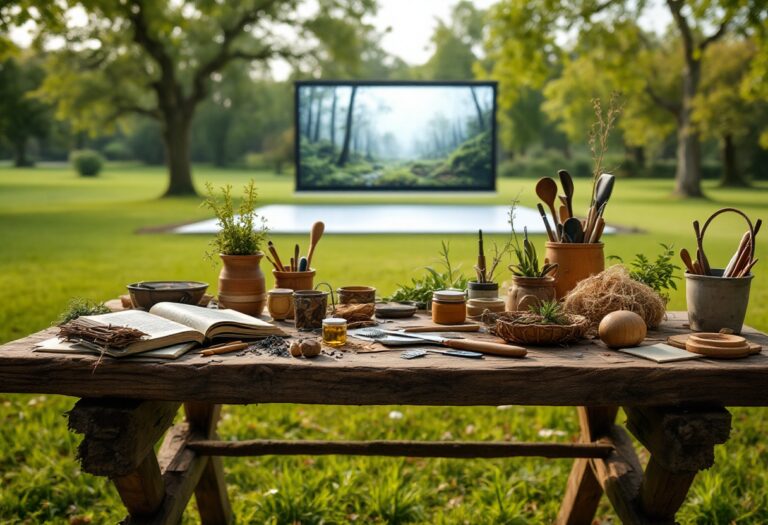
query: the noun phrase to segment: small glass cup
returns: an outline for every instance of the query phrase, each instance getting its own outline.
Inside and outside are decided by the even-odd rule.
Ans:
[[[342,318],[327,318],[322,321],[322,329],[323,343],[334,348],[343,346],[346,342],[347,338],[347,320]]]

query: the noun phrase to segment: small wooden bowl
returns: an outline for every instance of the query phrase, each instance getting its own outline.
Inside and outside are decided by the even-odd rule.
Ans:
[[[207,283],[191,281],[144,281],[127,285],[132,303],[136,306],[148,310],[157,303],[162,302],[171,302],[195,305],[199,304],[208,287]]]
[[[342,304],[360,304],[375,303],[375,299],[376,289],[369,286],[343,286],[336,290],[339,302]]]

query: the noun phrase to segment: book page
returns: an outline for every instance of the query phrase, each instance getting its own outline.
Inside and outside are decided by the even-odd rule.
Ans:
[[[84,318],[105,325],[125,326],[139,330],[149,335],[144,339],[157,339],[177,334],[190,332],[190,327],[168,319],[139,310],[126,310],[122,311],[99,315],[89,316],[84,316]]]
[[[232,310],[226,309],[220,310],[184,304],[164,302],[157,304],[151,308],[150,313],[169,319],[188,326],[206,335],[214,326],[224,324],[232,326],[243,326],[258,329],[262,328],[270,331],[275,327],[263,320]]]

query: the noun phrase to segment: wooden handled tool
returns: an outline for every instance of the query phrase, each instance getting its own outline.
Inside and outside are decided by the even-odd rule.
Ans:
[[[294,271],[298,271],[300,254],[300,248],[298,244],[295,244],[294,255],[293,259],[294,263],[293,262],[294,267]]]
[[[476,269],[478,278],[478,282],[486,282],[486,260],[484,252],[483,235],[481,230],[479,230],[478,245],[478,257]]]
[[[201,350],[201,356],[207,356],[223,354],[232,352],[244,349],[248,347],[249,343],[237,341],[212,346]]]
[[[318,221],[313,224],[310,233],[310,245],[309,250],[307,256],[307,266],[308,272],[312,268],[311,266],[313,254],[316,246],[322,236],[324,232],[325,227],[324,222]]]
[[[689,273],[693,274],[697,273],[694,267],[692,259],[687,249],[683,248],[680,252],[680,256]]]
[[[560,223],[557,213],[554,206],[558,192],[557,183],[552,178],[544,177],[537,182],[535,190],[537,195],[549,208],[555,227]],[[559,235],[555,240],[560,241]]]
[[[551,228],[548,220],[543,206],[541,203],[537,203],[537,208],[542,218],[548,237],[549,241],[554,242],[557,240]]]
[[[565,194],[566,205],[568,213],[568,217],[573,217],[572,199],[574,192],[574,184],[571,175],[565,170],[559,170],[558,173],[563,190]]]
[[[697,242],[697,259],[700,265],[704,275],[711,275],[711,272],[709,264],[703,249],[702,239],[700,229],[700,225],[698,220],[694,220],[693,225]]]
[[[280,258],[276,250],[272,241],[268,241],[268,248],[273,257],[275,262],[281,271],[288,271],[282,263]]]
[[[446,339],[442,342],[443,346],[457,349],[475,351],[486,354],[510,357],[525,357],[528,351],[524,348],[500,343],[481,341],[477,341],[466,339]]]

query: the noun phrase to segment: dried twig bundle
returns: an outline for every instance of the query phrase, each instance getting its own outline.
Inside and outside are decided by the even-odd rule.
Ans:
[[[566,297],[564,303],[564,308],[566,312],[585,316],[590,322],[593,328],[597,327],[604,316],[614,311],[625,310],[634,312],[641,316],[649,328],[656,328],[664,318],[666,304],[659,294],[650,287],[631,278],[627,269],[621,265],[614,265],[603,271],[580,282]]]
[[[103,325],[94,322],[84,318],[78,318],[61,325],[58,337],[67,341],[86,344],[98,347],[100,349],[122,349],[140,340],[147,335],[139,330],[123,326]]]
[[[375,311],[375,307],[373,303],[364,303],[360,304],[341,304],[336,306],[335,316],[346,319],[350,323],[365,321],[369,321],[373,316]]]

